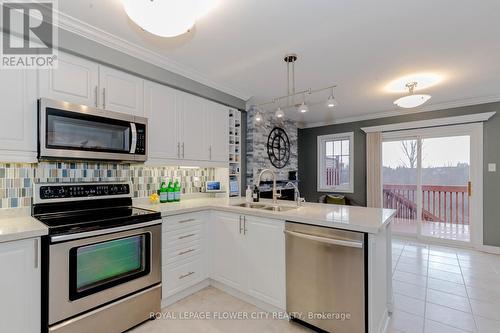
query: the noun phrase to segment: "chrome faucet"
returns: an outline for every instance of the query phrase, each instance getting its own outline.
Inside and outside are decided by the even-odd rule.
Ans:
[[[300,207],[302,202],[305,202],[305,199],[300,197],[300,192],[297,185],[296,184],[292,182],[288,182],[285,186],[286,187],[292,186],[294,189],[294,201],[296,201],[297,206]]]
[[[277,204],[277,200],[280,196],[281,198],[281,194],[277,192],[276,185],[276,174],[273,170],[269,169],[263,169],[259,174],[257,181],[258,186],[260,184],[262,175],[267,172],[267,173],[271,173],[273,177],[272,200],[273,204]]]

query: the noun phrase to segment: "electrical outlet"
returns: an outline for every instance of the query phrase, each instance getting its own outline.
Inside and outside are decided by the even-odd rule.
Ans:
[[[491,172],[496,172],[496,163],[489,163],[488,166],[488,171]]]

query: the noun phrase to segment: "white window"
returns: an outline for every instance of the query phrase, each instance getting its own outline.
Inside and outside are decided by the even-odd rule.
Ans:
[[[354,132],[343,133],[319,136],[317,141],[318,147],[318,191],[327,192],[336,192],[353,193],[353,172],[354,168],[353,161],[353,148]]]

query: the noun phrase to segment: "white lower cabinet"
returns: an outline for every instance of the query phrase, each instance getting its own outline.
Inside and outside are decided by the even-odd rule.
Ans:
[[[209,230],[213,234],[209,237],[211,250],[211,274],[213,279],[236,289],[241,292],[282,309],[285,309],[285,262],[284,221],[260,218],[252,216],[218,212],[213,214]]]
[[[0,243],[0,267],[2,267],[0,277],[0,332],[33,333],[40,332],[41,294],[41,289],[40,262],[39,258],[40,248],[40,239],[37,238]]]
[[[203,213],[193,213],[173,216],[164,218],[162,226],[162,298],[163,300],[199,283],[207,278],[207,258],[205,230],[206,226],[205,220],[207,215]]]
[[[178,215],[164,218],[163,225],[162,250],[163,270],[163,299],[170,297],[208,278],[212,279],[256,299],[281,309],[285,309],[285,252],[284,221],[231,213],[206,211],[199,213]]]

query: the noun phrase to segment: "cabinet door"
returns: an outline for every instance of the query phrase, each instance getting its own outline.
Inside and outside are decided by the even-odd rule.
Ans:
[[[245,216],[245,230],[245,275],[247,278],[247,290],[248,294],[282,309],[285,309],[285,250],[284,221],[271,220],[248,216]]]
[[[190,160],[206,161],[209,160],[209,143],[207,139],[206,110],[203,99],[199,97],[185,93],[179,92],[180,101],[179,105],[182,116],[181,137],[181,154],[183,159]]]
[[[179,139],[179,115],[176,104],[178,102],[177,91],[166,86],[155,83],[149,81],[145,81],[144,98],[145,114],[148,119],[148,133],[149,150],[148,155],[150,159],[178,159],[180,154]]]
[[[210,102],[207,113],[208,119],[207,123],[209,126],[208,130],[210,134],[210,144],[211,160],[214,161],[228,162],[229,158],[229,112],[227,107],[218,104]]]
[[[144,80],[140,78],[121,71],[104,66],[99,66],[99,80],[101,107],[106,110],[115,111],[137,116],[144,116],[143,93],[143,84]]]
[[[1,269],[0,280],[0,332],[34,333],[40,331],[41,296],[39,260],[38,256],[39,250],[39,239],[28,239],[26,240],[0,243],[0,265]]]
[[[98,82],[98,64],[88,60],[61,52],[59,52],[58,65],[56,69],[44,69],[39,70],[39,96],[43,97],[96,107],[98,106],[98,98],[97,94]]]
[[[241,269],[242,265],[241,261],[242,255],[242,235],[240,232],[239,215],[216,213],[214,216],[211,226],[212,267],[213,279],[240,290],[243,289]]]
[[[17,69],[15,70],[3,70],[0,76],[0,98],[2,105],[0,108],[0,155],[4,156],[9,152],[28,152],[34,160],[36,156],[36,117],[37,113],[36,88],[36,72],[32,70]],[[12,160],[8,159],[13,162],[18,160],[14,156]]]

